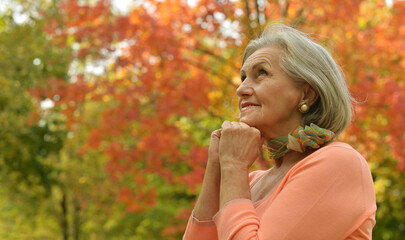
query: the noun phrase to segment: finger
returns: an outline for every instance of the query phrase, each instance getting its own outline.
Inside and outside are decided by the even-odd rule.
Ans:
[[[265,152],[265,147],[262,145],[261,145],[258,150],[259,151],[259,155],[260,157],[263,155],[261,155],[264,150]]]
[[[240,124],[241,128],[242,128],[250,131],[251,127],[248,125],[244,123],[242,123]]]
[[[229,122],[231,126],[236,127],[234,126],[238,126],[238,123],[233,121],[231,121]]]
[[[243,122],[239,122],[237,123],[243,127],[249,127],[250,129],[250,126]]]
[[[258,128],[252,127],[248,127],[250,128],[252,133],[253,133],[253,135],[258,137],[261,138],[261,134],[260,130],[256,129]]]
[[[239,123],[242,123],[246,125],[251,126],[246,123],[242,121],[239,121]]]
[[[211,138],[218,137],[216,138],[220,138],[221,134],[221,129],[216,129],[218,130],[214,130],[211,135]]]
[[[231,125],[233,129],[238,130],[246,130],[250,128],[247,126],[243,126],[245,125],[240,124],[240,122],[231,122]]]
[[[226,121],[223,122],[222,126],[223,130],[225,128],[227,128],[231,126],[231,123],[230,122],[226,120]]]

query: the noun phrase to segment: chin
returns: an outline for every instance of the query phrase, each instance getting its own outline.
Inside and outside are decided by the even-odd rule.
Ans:
[[[241,122],[246,124],[250,126],[251,127],[256,127],[255,124],[255,122],[253,121],[249,121],[249,119],[247,119],[241,118],[240,121]]]

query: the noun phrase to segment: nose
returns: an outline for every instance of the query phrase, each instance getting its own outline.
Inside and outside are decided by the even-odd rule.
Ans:
[[[252,96],[253,92],[253,90],[247,83],[247,79],[237,88],[236,92],[239,98],[240,96],[240,98]]]

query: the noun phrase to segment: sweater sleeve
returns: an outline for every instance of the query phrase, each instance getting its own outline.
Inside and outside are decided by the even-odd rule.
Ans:
[[[284,179],[283,188],[277,188],[276,197],[272,203],[265,209],[260,218],[251,200],[243,199],[232,200],[221,209],[214,218],[218,230],[219,240],[232,239],[236,240],[257,239],[275,240],[298,239],[304,240],[339,239],[345,239],[373,215],[376,209],[374,188],[369,168],[367,162],[353,148],[340,146],[331,147],[314,157],[302,160],[293,167]],[[374,226],[375,221],[371,220],[370,229]],[[366,239],[371,239],[371,230]]]
[[[187,225],[186,230],[183,236],[183,240],[201,240],[210,239],[214,240],[218,239],[217,230],[215,223],[211,220],[205,221],[201,221],[194,217],[194,212],[193,212],[190,217]]]
[[[193,211],[191,215],[189,218],[185,232],[183,236],[183,240],[189,240],[187,239],[194,240],[205,240],[209,239],[210,240],[214,240],[218,239],[217,228],[214,221],[213,220],[203,221],[198,220],[194,215]],[[249,175],[249,181],[251,184],[255,182],[260,176],[262,176],[265,171],[258,170],[258,171],[251,172]]]

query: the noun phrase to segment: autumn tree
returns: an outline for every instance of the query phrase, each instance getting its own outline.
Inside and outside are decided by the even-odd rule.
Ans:
[[[52,66],[60,70],[59,74],[42,74],[37,77],[41,82],[29,82],[26,88],[19,89],[20,95],[27,92],[37,99],[36,107],[28,108],[31,113],[28,123],[22,122],[21,126],[32,128],[50,122],[49,117],[62,119],[60,141],[55,155],[43,157],[43,161],[61,171],[55,175],[59,184],[51,199],[67,209],[61,225],[65,236],[70,235],[75,239],[112,239],[117,236],[145,239],[178,239],[184,228],[203,177],[210,131],[219,128],[224,119],[237,120],[236,89],[240,82],[239,71],[243,49],[249,40],[258,36],[267,23],[280,19],[304,31],[314,33],[313,37],[326,46],[342,67],[354,96],[358,102],[355,109],[356,120],[340,139],[350,143],[368,158],[375,180],[379,209],[374,236],[383,239],[399,239],[403,232],[404,207],[400,200],[404,182],[400,173],[405,165],[404,141],[405,115],[403,74],[405,58],[403,50],[405,34],[403,17],[405,9],[403,2],[397,2],[392,6],[386,6],[385,1],[339,1],[333,0],[311,1],[229,1],[201,0],[194,3],[186,1],[134,1],[124,13],[108,0],[89,1],[62,0],[51,2],[46,11],[38,11],[40,18],[47,20],[42,31],[34,39],[46,39],[47,48],[36,45],[31,52],[41,49],[34,59],[10,63],[6,69],[12,69],[20,63],[33,62],[34,69]],[[65,49],[69,55],[53,55],[43,49]],[[37,104],[45,99],[53,105],[50,109],[43,109]],[[263,161],[255,167],[270,166],[269,162]],[[8,64],[8,57],[0,60],[2,64]],[[16,75],[15,79],[24,79],[24,75]],[[3,81],[9,86],[11,77]],[[25,108],[23,103],[17,109]],[[45,143],[47,148],[53,143]]]
[[[45,96],[34,98],[29,93],[30,87],[47,84],[45,79],[53,77],[60,79],[66,79],[69,60],[69,50],[49,46],[48,38],[43,31],[44,21],[40,20],[33,20],[23,24],[17,23],[14,19],[13,12],[9,9],[0,16],[0,111],[0,149],[1,180],[2,184],[1,191],[2,196],[8,195],[10,200],[2,199],[2,224],[5,228],[1,236],[8,239],[15,236],[14,229],[24,226],[34,226],[39,223],[37,216],[43,214],[44,208],[37,209],[37,199],[47,199],[51,194],[52,188],[58,181],[57,176],[58,169],[49,161],[49,157],[54,156],[62,148],[66,135],[64,116],[41,111],[39,107]],[[22,218],[20,212],[26,212]],[[54,64],[56,60],[59,64]]]

